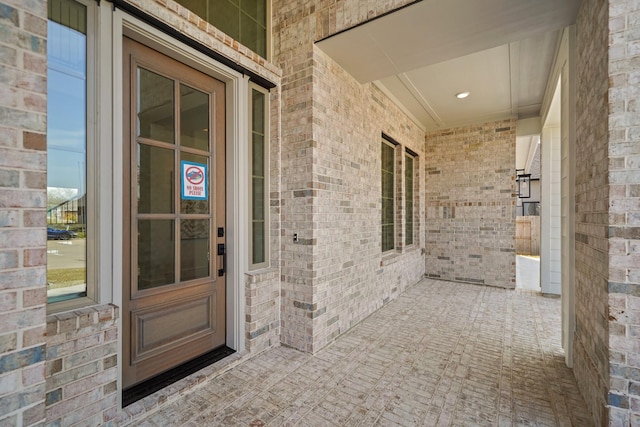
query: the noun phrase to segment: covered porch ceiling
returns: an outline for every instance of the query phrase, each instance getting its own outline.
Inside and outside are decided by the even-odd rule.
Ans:
[[[581,0],[420,0],[400,9],[317,42],[318,46],[361,83],[373,82],[392,98],[419,125],[427,131],[508,118],[518,119],[538,116],[552,65],[563,28],[574,23]],[[471,92],[466,99],[458,99],[455,95],[461,92]]]

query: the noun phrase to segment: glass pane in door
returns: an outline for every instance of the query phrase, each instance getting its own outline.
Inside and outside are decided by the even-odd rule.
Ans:
[[[144,144],[138,144],[138,183],[137,192],[139,213],[174,213],[175,180],[174,161],[174,150],[161,148]]]
[[[142,68],[138,68],[137,125],[137,135],[141,137],[169,143],[174,143],[174,81],[155,73]]]
[[[205,151],[209,150],[209,95],[180,83],[180,145]]]
[[[138,289],[143,290],[174,283],[175,279],[175,253],[174,220],[138,220]]]
[[[210,276],[209,250],[210,246],[209,242],[210,230],[209,220],[181,220],[181,228],[180,254],[181,261],[180,274],[181,272],[180,280],[183,281],[206,277]]]

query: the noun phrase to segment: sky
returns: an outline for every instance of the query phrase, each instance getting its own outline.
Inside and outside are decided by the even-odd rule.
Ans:
[[[48,67],[47,128],[48,168],[47,187],[75,189],[77,194],[84,194],[86,186],[86,69],[86,35],[54,22],[48,21]]]

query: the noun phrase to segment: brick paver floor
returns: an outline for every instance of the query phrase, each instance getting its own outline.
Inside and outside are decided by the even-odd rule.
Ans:
[[[566,367],[560,343],[560,299],[543,297],[533,293],[425,279],[313,356],[285,347],[268,350],[199,386],[176,402],[164,407],[135,424],[141,426],[272,426],[288,425],[309,426],[585,426],[592,425],[591,418],[577,389],[571,370]]]

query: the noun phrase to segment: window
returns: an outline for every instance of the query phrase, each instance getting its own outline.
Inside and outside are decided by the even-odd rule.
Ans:
[[[268,158],[267,154],[268,146],[267,100],[268,94],[253,84],[250,88],[250,151],[251,170],[250,213],[251,222],[250,227],[250,264],[252,268],[261,268],[267,266],[268,254],[268,199],[267,195],[268,183]]]
[[[405,154],[405,198],[405,246],[411,246],[414,242],[414,172],[415,156],[407,151]]]
[[[382,197],[381,221],[382,227],[382,252],[390,251],[395,248],[394,236],[395,232],[395,211],[394,207],[395,195],[394,187],[395,183],[395,158],[394,154],[395,150],[395,146],[387,140],[383,139],[381,145],[381,155]]]
[[[267,0],[261,0],[175,0],[180,4],[187,8],[231,37],[265,58],[267,57]]]
[[[88,127],[87,114],[89,102],[88,79],[91,64],[87,62],[90,30],[88,6],[72,0],[49,0],[48,5],[47,73],[48,86],[47,95],[47,288],[48,302],[53,303],[87,296],[89,291],[87,284],[87,238],[90,231],[87,187]]]

